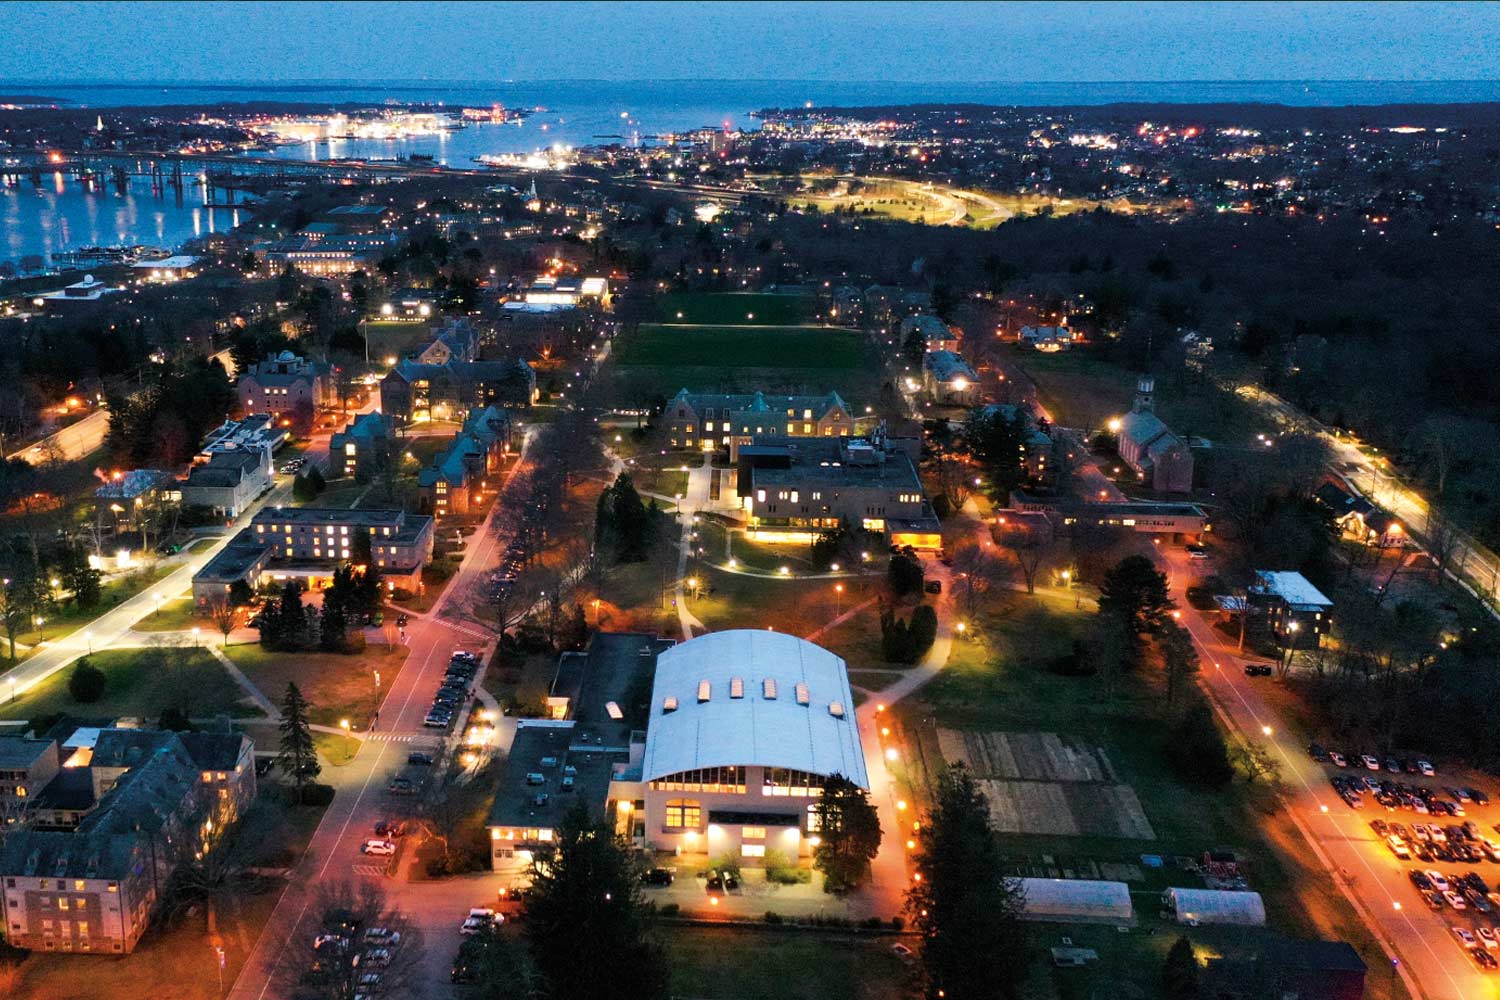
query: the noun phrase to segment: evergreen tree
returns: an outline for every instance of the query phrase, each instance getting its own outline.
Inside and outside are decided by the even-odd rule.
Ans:
[[[639,896],[639,880],[626,847],[615,836],[609,822],[593,822],[581,804],[565,815],[552,842],[541,846],[533,855],[523,928],[549,1000],[656,1000],[666,994],[667,968],[663,951],[647,934],[645,912]],[[579,942],[588,942],[588,960],[580,960]]]
[[[293,681],[288,683],[281,707],[282,720],[279,726],[281,737],[276,764],[293,780],[298,803],[303,803],[305,785],[319,775],[321,770],[307,715],[307,706],[299,689]]]
[[[920,561],[911,552],[902,552],[891,556],[888,564],[887,581],[893,595],[899,597],[921,592],[925,578]]]
[[[965,431],[965,439],[973,455],[985,471],[986,491],[991,500],[998,505],[1008,505],[1011,493],[1025,481],[1024,451],[1026,442],[1026,416],[1018,409],[1008,416],[1006,412],[998,408],[985,406],[976,408],[970,412]]]
[[[87,657],[82,657],[77,661],[68,678],[68,692],[73,701],[82,704],[89,704],[99,701],[106,689],[107,679],[103,671],[92,665]]]
[[[376,564],[373,555],[371,535],[369,529],[364,527],[358,527],[354,533],[350,548],[351,552],[350,561],[355,566],[372,567]]]
[[[1175,605],[1169,595],[1165,575],[1145,556],[1133,555],[1125,558],[1107,571],[1101,584],[1098,604],[1100,612],[1117,616],[1133,638],[1157,633],[1169,619],[1169,614]]]
[[[1210,788],[1222,787],[1232,779],[1233,773],[1226,744],[1207,703],[1200,697],[1193,700],[1184,711],[1182,715],[1166,732],[1163,743],[1163,750],[1169,764],[1185,781]]]
[[[814,820],[819,841],[814,850],[814,863],[825,876],[824,891],[832,893],[843,892],[857,887],[869,879],[871,862],[878,852],[882,832],[877,813],[866,792],[841,775],[833,775],[824,782],[822,792],[814,807]]]
[[[921,845],[913,858],[917,871],[905,905],[921,938],[920,953],[929,997],[943,997],[947,1000],[1015,1000],[1028,965],[1027,931],[1018,918],[1023,899],[1018,883],[1006,877],[1001,846],[990,824],[987,802],[966,769],[957,765],[941,773],[932,810],[922,828]]]
[[[1165,957],[1161,971],[1161,986],[1165,1000],[1193,1000],[1200,996],[1200,970],[1191,941],[1184,935],[1178,938]]]
[[[613,484],[602,492],[598,502],[596,518],[596,536],[615,562],[639,562],[645,559],[654,535],[655,523],[654,506],[650,509],[643,503],[628,474],[621,473]]]
[[[69,545],[64,551],[58,570],[64,586],[73,592],[75,604],[81,609],[87,610],[98,606],[102,597],[101,572],[89,564],[86,553],[81,546]]]
[[[341,602],[326,600],[319,619],[319,645],[322,650],[329,652],[340,652],[345,649],[347,641],[347,620],[345,611]]]

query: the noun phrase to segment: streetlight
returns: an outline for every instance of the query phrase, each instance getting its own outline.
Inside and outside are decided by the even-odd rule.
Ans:
[[[1273,730],[1271,726],[1267,725],[1263,725],[1261,728],[1263,735],[1269,737],[1273,734]]]
[[[841,599],[844,588],[842,583],[836,583],[835,587],[836,597],[836,618],[841,614]]]
[[[85,630],[84,635],[88,648],[89,655],[92,655],[92,634],[91,630]]]
[[[349,719],[345,718],[339,719],[339,727],[346,735],[350,732],[351,726]]]
[[[199,643],[200,627],[194,626],[191,630],[193,638],[194,648],[198,647]]]
[[[961,637],[966,633],[967,624],[961,621],[954,626]]]
[[[381,685],[380,673],[378,669],[373,671],[375,688],[378,690]]]

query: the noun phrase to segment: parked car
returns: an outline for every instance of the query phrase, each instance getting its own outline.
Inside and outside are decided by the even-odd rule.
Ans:
[[[903,943],[897,943],[891,946],[891,953],[900,961],[904,964],[909,966],[915,963],[915,956],[913,950],[908,946]]]
[[[364,940],[367,945],[376,945],[388,948],[394,948],[401,941],[401,933],[382,926],[376,926],[366,930],[364,934]]]
[[[368,839],[361,845],[361,852],[368,855],[383,856],[390,856],[396,854],[397,846],[394,841],[386,839]]]
[[[1430,869],[1423,872],[1431,885],[1437,891],[1446,893],[1450,890],[1450,886],[1446,878],[1439,872],[1434,869]]]
[[[418,751],[414,751],[408,754],[407,761],[407,765],[420,766],[430,766],[434,764],[434,759],[432,755],[425,752]]]
[[[1260,663],[1247,663],[1243,669],[1247,677],[1267,677],[1272,676],[1274,672],[1273,668],[1270,664]]]
[[[1448,906],[1456,911],[1463,911],[1467,909],[1467,904],[1462,895],[1452,890],[1442,892],[1442,895]]]
[[[1424,776],[1431,777],[1435,776],[1435,770],[1432,764],[1428,761],[1419,759],[1417,762],[1418,771]]]
[[[1452,930],[1454,934],[1461,946],[1467,949],[1472,949],[1480,946],[1473,933],[1467,929],[1460,927],[1453,927]]]
[[[412,795],[416,794],[416,788],[409,778],[398,777],[392,779],[388,785],[387,790],[390,794],[399,795]]]
[[[1468,789],[1470,797],[1475,804],[1483,806],[1489,804],[1489,798],[1486,793],[1476,788]]]
[[[672,885],[675,879],[675,874],[671,869],[660,867],[653,867],[644,874],[642,882],[646,885],[656,887],[663,887]]]
[[[1308,753],[1313,760],[1320,762],[1327,762],[1329,759],[1329,753],[1326,748],[1315,742],[1309,744]]]
[[[1329,761],[1340,768],[1347,767],[1348,763],[1344,754],[1336,750],[1330,750],[1328,754]]]
[[[1363,754],[1360,758],[1361,762],[1366,769],[1373,771],[1379,771],[1381,768],[1381,764],[1378,758],[1370,754]]]

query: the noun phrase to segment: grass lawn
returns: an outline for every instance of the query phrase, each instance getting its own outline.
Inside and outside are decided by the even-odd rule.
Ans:
[[[623,366],[758,368],[848,369],[860,364],[862,337],[853,331],[817,327],[777,326],[773,327],[697,326],[685,327],[642,325],[635,334],[627,338],[619,350],[618,363]]]
[[[340,767],[351,763],[363,743],[359,740],[349,736],[318,732],[314,732],[313,739],[318,752],[330,766]]]
[[[670,965],[669,993],[674,996],[719,1000],[890,1000],[911,995],[905,987],[906,970],[890,951],[891,941],[884,937],[866,939],[807,932],[782,932],[694,927],[666,927],[659,933]]]
[[[848,675],[852,685],[874,692],[879,692],[892,684],[901,676],[898,672],[883,670],[851,670]]]
[[[646,468],[639,466],[631,466],[628,471],[634,485],[638,491],[673,498],[686,493],[690,473],[681,470],[680,465],[667,468]]]
[[[160,611],[150,611],[132,626],[134,630],[144,632],[161,632],[180,631],[190,629],[196,625],[204,629],[205,633],[215,628],[210,618],[194,615],[194,607],[191,596],[174,598],[162,602]]]
[[[690,564],[689,575],[697,574],[714,591],[696,598],[688,597],[690,610],[708,627],[715,630],[738,628],[770,628],[803,637],[825,625],[835,617],[836,594],[833,580],[786,579],[754,577],[724,572],[713,568],[694,567]]]
[[[704,324],[724,326],[745,325],[798,325],[807,321],[814,303],[810,297],[801,295],[765,293],[703,293],[685,292],[665,295],[659,302],[659,317],[665,323]]]
[[[1020,349],[1006,362],[1022,369],[1036,382],[1040,402],[1061,425],[1080,428],[1102,428],[1109,418],[1130,410],[1137,375],[1104,359],[1086,348],[1052,354]],[[1174,371],[1156,377],[1155,410],[1180,435],[1247,443],[1258,433],[1276,430],[1250,403],[1204,379],[1190,377],[1188,373]]]
[[[90,609],[80,609],[69,600],[49,614],[44,614],[43,627],[16,634],[16,641],[30,646],[39,641],[55,641],[68,635],[87,625],[103,613],[154,585],[179,567],[175,564],[158,562],[147,568],[142,568],[108,580],[101,585],[101,603]],[[4,649],[8,655],[8,644]]]
[[[369,342],[369,355],[372,360],[382,362],[389,356],[399,357],[415,349],[430,337],[430,324],[423,322],[367,321],[362,324]]]
[[[404,646],[370,645],[359,655],[313,652],[267,652],[258,643],[229,646],[227,655],[272,702],[279,704],[283,698],[288,682],[296,682],[309,706],[309,719],[316,724],[336,726],[340,719],[348,718],[354,728],[363,730],[402,667],[408,651]],[[375,674],[379,671],[380,687],[375,686]]]
[[[106,691],[100,700],[86,705],[73,700],[67,689],[72,667],[58,671],[21,696],[0,706],[0,719],[32,719],[55,713],[86,717],[117,716],[155,720],[165,708],[178,707],[194,718],[206,718],[221,714],[239,718],[259,717],[261,711],[248,701],[242,688],[207,650],[196,648],[165,647],[98,650],[86,659],[106,674]]]

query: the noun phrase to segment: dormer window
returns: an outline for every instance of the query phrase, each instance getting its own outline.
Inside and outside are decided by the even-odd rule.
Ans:
[[[829,703],[828,710],[830,715],[835,718],[843,718],[845,715],[845,710],[843,704],[838,701],[833,701]]]
[[[796,686],[795,691],[795,695],[797,703],[804,706],[810,704],[810,693],[806,684],[799,682]]]
[[[706,679],[699,680],[697,691],[697,699],[699,703],[705,703],[711,700],[711,685],[710,681]]]
[[[763,680],[763,696],[765,700],[776,700],[777,696],[777,685],[775,679],[768,677]]]
[[[733,699],[741,699],[744,695],[744,682],[742,678],[738,677],[733,677],[730,683],[730,697]]]

